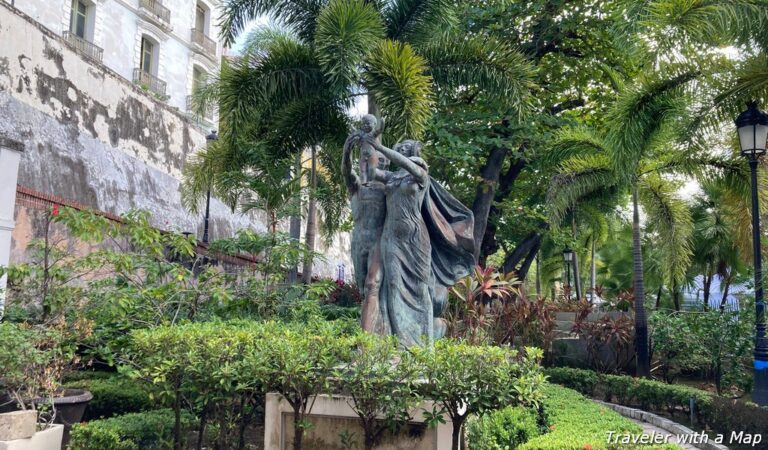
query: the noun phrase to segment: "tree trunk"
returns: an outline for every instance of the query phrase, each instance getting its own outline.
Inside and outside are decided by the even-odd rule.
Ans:
[[[299,242],[301,238],[301,197],[299,193],[297,197],[298,203],[296,212],[290,219],[290,227],[289,231],[291,239]],[[297,178],[301,177],[302,168],[301,164],[302,156],[302,152],[297,152],[296,157],[293,177]],[[294,266],[289,271],[287,277],[287,281],[292,284],[295,284],[298,280],[298,267]]]
[[[727,299],[729,294],[729,290],[731,282],[731,274],[728,275],[728,276],[724,278],[724,282],[725,284],[723,290],[723,295],[720,304],[720,311],[724,313],[727,302]]]
[[[535,258],[539,251],[541,244],[541,237],[539,234],[539,238],[536,242],[534,246],[529,252],[525,258],[519,269],[517,274],[518,278],[521,282],[525,281],[529,270]]]
[[[488,221],[489,215],[494,199],[500,176],[502,166],[507,154],[508,149],[503,147],[494,147],[490,152],[486,162],[480,170],[481,179],[476,188],[476,192],[472,207],[475,222],[473,233],[475,244],[475,260],[478,261]]]
[[[451,450],[459,450],[460,446],[463,422],[464,422],[463,418],[452,421],[452,443]]]
[[[674,303],[675,311],[679,312],[681,308],[680,301],[680,289],[676,282],[673,282],[672,297],[673,295],[673,305]]]
[[[706,312],[709,308],[710,291],[713,274],[711,270],[708,270],[703,277],[703,299],[704,309]]]
[[[504,273],[508,273],[514,271],[518,264],[526,258],[528,257],[532,249],[536,249],[540,246],[541,240],[541,231],[534,231],[525,236],[510,254],[506,255],[502,268]],[[542,222],[540,225],[540,230],[544,230],[548,229],[548,224]]]
[[[206,404],[203,408],[201,414],[199,424],[198,437],[196,446],[196,450],[202,450],[203,446],[203,443],[205,432],[207,425],[208,405]]]
[[[305,236],[305,242],[308,252],[315,252],[317,210],[316,197],[315,199],[317,184],[317,156],[316,147],[312,145],[311,152],[310,192],[309,198],[307,220],[307,226]],[[305,284],[311,284],[313,259],[311,255],[310,256],[304,259],[302,275],[302,282]]]
[[[484,267],[488,255],[494,254],[500,248],[496,239],[496,233],[497,229],[496,222],[501,215],[501,211],[496,205],[504,200],[511,194],[514,183],[521,173],[528,161],[522,157],[511,163],[507,171],[499,177],[494,196],[491,202],[486,222],[479,247],[479,254],[478,263]],[[480,205],[476,205],[477,197],[473,206],[473,214],[477,214],[482,213]],[[475,222],[475,232],[480,232],[477,220]],[[523,151],[522,145],[519,151]],[[481,181],[481,187],[485,181]],[[503,164],[502,160],[499,165]]]
[[[660,301],[662,294],[662,286],[659,286],[657,293],[655,306],[657,310],[660,306]]]
[[[574,285],[576,300],[579,301],[582,299],[582,284],[580,276],[580,268],[578,252],[575,249],[573,252],[573,265]],[[572,218],[571,226],[572,230],[572,235],[575,240],[577,231],[576,225],[575,218]]]
[[[174,401],[174,410],[173,445],[174,450],[181,450],[181,396],[180,387],[177,383],[175,396]]]
[[[590,285],[591,297],[593,303],[596,296],[596,263],[595,259],[596,253],[595,248],[596,246],[594,237],[593,235],[591,245],[590,278]]]
[[[644,280],[640,228],[638,197],[637,186],[635,185],[632,192],[633,214],[633,266],[634,288],[635,320],[635,342],[637,369],[637,376],[644,377],[650,377],[650,367],[648,341],[648,332],[646,312],[644,306]]]
[[[541,298],[541,266],[540,249],[536,254],[536,274],[535,284],[536,290],[537,300]]]

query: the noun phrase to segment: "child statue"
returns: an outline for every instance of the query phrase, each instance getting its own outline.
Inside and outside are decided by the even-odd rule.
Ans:
[[[383,128],[383,119],[381,126],[378,126],[378,120],[374,115],[366,114],[361,119],[362,127],[354,133],[360,137],[359,143],[360,147],[359,171],[361,184],[365,185],[374,180],[374,174],[375,170],[380,168],[380,164],[384,164],[389,161],[381,161],[386,159],[373,146],[369,141],[373,141],[381,135]]]

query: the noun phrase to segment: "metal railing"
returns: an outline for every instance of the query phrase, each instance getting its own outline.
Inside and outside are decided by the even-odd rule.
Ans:
[[[150,12],[164,22],[169,23],[170,21],[170,11],[168,8],[164,7],[161,0],[140,0],[140,7]]]
[[[139,68],[135,68],[133,74],[133,82],[154,93],[162,96],[166,96],[166,82],[150,74]]]
[[[194,28],[191,31],[191,40],[193,43],[198,45],[211,55],[215,56],[217,49],[217,45],[215,41],[208,36],[201,30]]]
[[[63,36],[66,41],[75,48],[76,51],[88,58],[102,63],[103,55],[103,49],[69,31],[64,31]]]

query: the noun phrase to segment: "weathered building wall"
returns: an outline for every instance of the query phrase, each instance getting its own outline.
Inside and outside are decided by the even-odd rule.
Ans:
[[[187,231],[202,235],[202,218],[188,213],[181,206],[179,184],[183,166],[189,154],[205,145],[205,132],[197,127],[182,113],[149,95],[117,73],[104,66],[90,62],[75,52],[57,35],[6,3],[0,0],[0,133],[24,143],[26,148],[19,167],[19,185],[44,193],[52,194],[99,210],[118,215],[132,208],[146,209],[152,213],[154,224],[160,228]],[[214,200],[211,206],[211,239],[232,236],[237,229],[248,227],[257,231],[266,231],[264,216],[234,214],[223,204]],[[348,259],[348,236],[339,236],[331,248],[319,248],[327,260],[318,266],[319,273],[333,277],[338,263],[345,262],[348,274],[351,269]],[[32,222],[21,220],[22,225],[13,230],[17,250],[38,232],[29,228]],[[17,207],[17,217],[28,213]]]
[[[170,22],[166,25],[159,25],[142,12],[139,0],[86,0],[93,15],[91,26],[88,27],[89,41],[103,49],[103,64],[125,79],[132,81],[134,69],[140,66],[141,35],[150,36],[159,45],[157,77],[167,83],[167,105],[187,111],[187,97],[191,94],[193,86],[192,80],[194,67],[209,75],[217,74],[223,47],[217,43],[215,53],[203,51],[191,41],[191,31],[195,26],[195,8],[199,4],[210,12],[207,24],[207,33],[212,40],[218,41],[219,29],[216,19],[220,15],[219,6],[220,0],[162,0],[162,6],[170,10]],[[58,36],[69,29],[72,0],[24,0],[15,2],[15,7]]]

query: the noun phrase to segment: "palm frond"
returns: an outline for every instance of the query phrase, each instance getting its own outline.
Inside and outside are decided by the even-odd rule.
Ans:
[[[331,0],[324,8],[319,16],[315,38],[315,45],[320,64],[331,84],[338,92],[350,86],[359,84],[359,69],[364,57],[384,35],[384,26],[379,12],[369,3],[363,0]]]
[[[686,273],[691,261],[692,253],[691,239],[693,232],[693,224],[688,205],[681,199],[676,196],[677,186],[656,175],[651,175],[643,178],[638,182],[638,192],[640,201],[647,216],[647,229],[659,234],[658,247],[665,261],[666,271],[665,282],[670,285],[679,285],[684,281]]]
[[[594,154],[609,154],[610,150],[603,136],[595,129],[584,126],[562,128],[557,131],[553,140],[553,144],[549,150],[542,155],[542,163],[549,165],[556,165],[573,157]]]
[[[366,88],[375,98],[387,123],[386,135],[397,140],[407,137],[417,139],[422,135],[432,114],[432,79],[427,73],[426,61],[415,52],[409,44],[387,40],[379,42],[366,59],[366,69],[364,75]]]
[[[411,42],[418,42],[430,38],[436,31],[453,28],[458,23],[453,1],[449,0],[391,0],[384,4],[383,12],[388,38],[395,40]]]
[[[607,141],[614,154],[613,160],[617,173],[628,179],[636,174],[637,165],[642,158],[648,154],[658,133],[663,131],[668,122],[677,119],[685,110],[688,100],[685,95],[685,87],[700,75],[699,70],[683,68],[672,75],[660,74],[641,79],[623,91],[609,113]]]
[[[577,202],[595,192],[607,189],[616,186],[618,182],[608,156],[604,154],[591,154],[571,158],[562,162],[560,169],[556,175],[551,178],[547,193],[547,212],[551,223],[556,226],[561,223],[568,212]]]
[[[662,40],[660,44],[662,48],[671,49],[686,41],[718,46],[727,45],[733,42],[744,44],[755,38],[756,32],[762,31],[768,19],[768,5],[760,0],[654,0],[647,3],[644,13],[640,19],[641,25],[648,29],[655,31],[654,35],[657,40]]]
[[[441,33],[437,37],[418,47],[420,54],[426,58],[429,68],[428,73],[433,77],[437,89],[452,94],[459,90],[466,90],[483,92],[492,97],[520,116],[529,108],[530,92],[534,87],[534,80],[535,69],[531,63],[524,55],[500,40],[491,37],[475,36],[461,36],[451,33]]]
[[[316,20],[327,0],[227,0],[222,6],[222,11],[219,21],[221,29],[221,36],[226,46],[231,46],[237,37],[251,21],[264,15],[268,15],[280,23],[293,29],[302,40],[310,43],[314,35]]]

